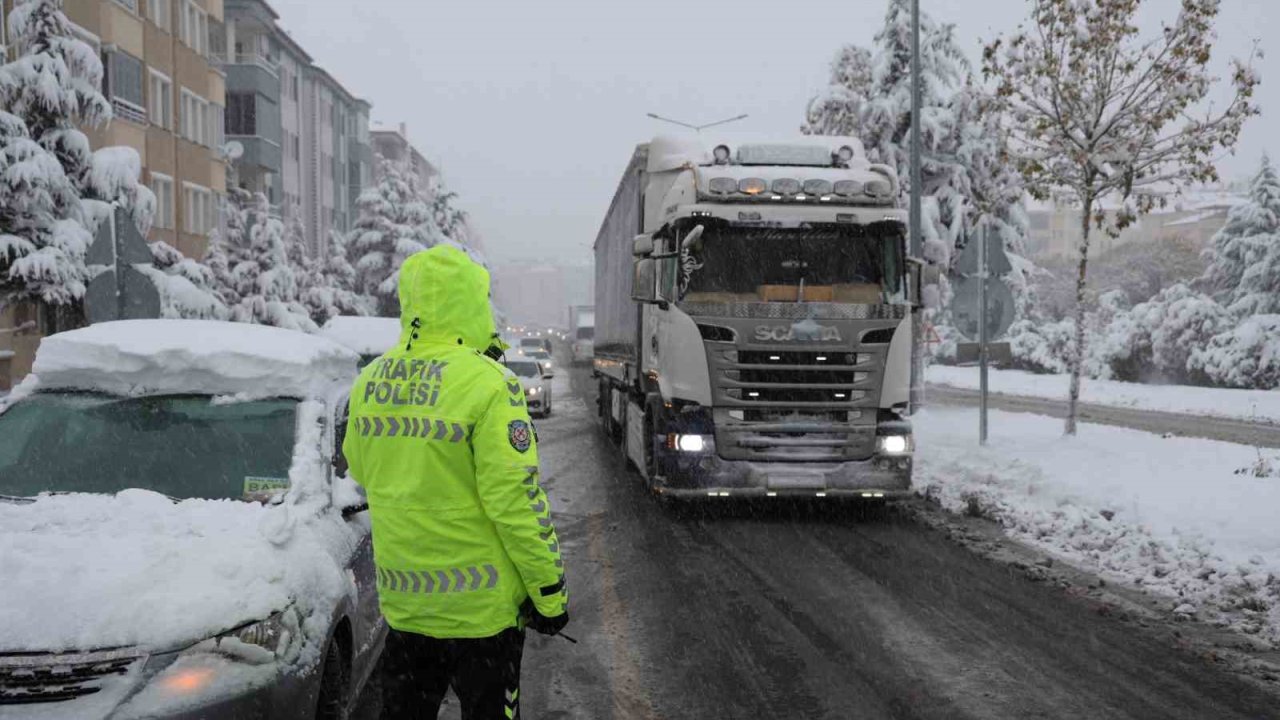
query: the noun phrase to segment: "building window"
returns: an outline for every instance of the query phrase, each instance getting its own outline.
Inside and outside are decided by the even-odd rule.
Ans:
[[[213,148],[219,148],[225,144],[225,132],[224,128],[225,116],[225,108],[214,103],[207,103],[208,119],[206,125],[208,133],[208,145]]]
[[[184,182],[184,231],[190,234],[203,235],[211,231],[216,225],[214,195],[208,188]]]
[[[117,4],[127,9],[136,14],[138,10],[137,0],[114,0]]]
[[[291,79],[291,94],[292,98],[295,102],[299,100],[299,78],[295,73]]]
[[[170,78],[163,74],[151,69],[150,74],[150,93],[148,109],[152,123],[166,129],[172,129],[172,84]]]
[[[292,147],[293,156],[295,160],[300,160],[300,139],[298,135],[294,135],[292,139]]]
[[[256,107],[254,93],[227,93],[226,122],[226,132],[231,135],[256,135]]]
[[[144,74],[142,61],[118,50],[104,52],[104,92],[111,100],[116,116],[133,122],[144,123],[148,120],[143,92]]]
[[[172,0],[148,0],[148,15],[152,22],[159,28],[167,32],[172,32]]]
[[[208,128],[208,110],[209,104],[206,100],[184,88],[181,90],[180,119],[180,134],[186,139],[194,143],[205,145],[210,145],[210,138]]]
[[[196,4],[195,0],[179,0],[179,20],[180,40],[198,54],[206,55],[208,46],[208,23],[207,14]]]
[[[151,188],[157,199],[157,208],[153,226],[162,229],[174,229],[174,191],[173,178],[153,172],[152,177]]]

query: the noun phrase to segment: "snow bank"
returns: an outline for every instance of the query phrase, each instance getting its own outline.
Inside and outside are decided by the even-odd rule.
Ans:
[[[137,320],[104,323],[44,338],[37,354],[34,370],[42,388],[81,388],[126,394],[149,393],[204,393],[224,395],[304,397],[315,394],[325,395],[334,384],[354,380],[357,358],[353,352],[326,339],[272,327],[213,321],[183,320]]]
[[[976,510],[1002,524],[1009,535],[1052,552],[1087,569],[1170,598],[1169,610],[1179,607],[1280,644],[1280,536],[1275,518],[1280,517],[1280,479],[1237,472],[1258,462],[1257,451],[1249,447],[1206,440],[1168,439],[1150,433],[1085,424],[1075,439],[1064,439],[1058,419],[1000,412],[991,413],[991,444],[986,448],[977,447],[976,418],[972,410],[932,408],[913,419],[920,449],[915,485],[957,513]]]
[[[399,318],[338,316],[329,320],[320,331],[320,335],[340,344],[362,355],[380,355],[391,349],[399,340],[401,329]]]
[[[1275,423],[1280,423],[1280,392],[1260,390],[1243,390],[1174,385],[1155,385],[1086,379],[1082,383],[1081,402],[1107,406]],[[1070,376],[1064,374],[1037,374],[1016,370],[992,370],[989,376],[989,389],[994,393],[1066,401]],[[926,377],[929,384],[977,391],[979,385],[978,368],[934,365],[927,369]]]

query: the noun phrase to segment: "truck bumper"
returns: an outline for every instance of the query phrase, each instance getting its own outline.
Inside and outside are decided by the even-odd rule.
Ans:
[[[864,500],[886,500],[906,498],[912,494],[910,456],[888,458],[882,457],[837,463],[763,463],[725,460],[713,454],[698,455],[668,456],[663,464],[666,474],[655,479],[653,486],[658,495],[680,498],[737,497],[808,497],[848,498]]]

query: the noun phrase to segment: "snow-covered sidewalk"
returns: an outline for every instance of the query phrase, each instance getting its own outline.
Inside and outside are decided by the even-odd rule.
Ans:
[[[1250,471],[1259,460],[1258,450],[1245,446],[1199,439],[1169,438],[1133,430],[1084,424],[1076,438],[1063,438],[1060,419],[993,411],[989,447],[978,448],[975,410],[934,407],[914,418],[919,450],[915,483],[920,492],[935,498],[952,512],[977,511],[1001,524],[1010,536],[1039,547],[1090,571],[1168,597],[1170,609],[1212,621],[1220,620],[1239,630],[1280,645],[1280,477],[1257,477]],[[1263,457],[1278,466],[1275,451]]]
[[[1280,423],[1280,391],[1223,389],[1176,385],[1155,385],[1086,379],[1082,383],[1082,402],[1107,406],[1275,423]],[[992,393],[1059,400],[1066,400],[1070,378],[1066,375],[1050,374],[1043,375],[1017,370],[992,370],[989,376],[989,386]],[[926,379],[929,384],[977,391],[979,384],[978,368],[934,365],[927,368]]]

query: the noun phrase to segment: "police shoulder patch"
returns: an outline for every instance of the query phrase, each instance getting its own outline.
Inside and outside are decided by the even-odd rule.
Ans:
[[[532,440],[532,433],[530,425],[527,421],[518,419],[510,422],[508,427],[509,441],[512,447],[521,453],[527,452],[531,446]]]

